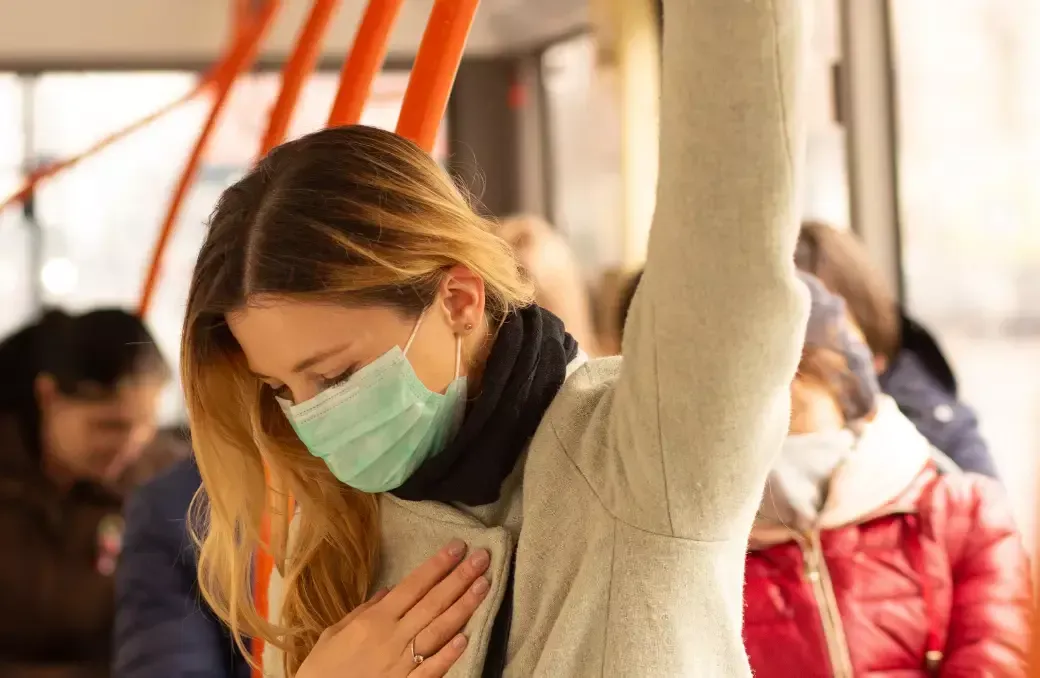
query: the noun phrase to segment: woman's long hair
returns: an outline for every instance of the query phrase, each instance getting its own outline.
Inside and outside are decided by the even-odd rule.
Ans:
[[[494,233],[494,225],[479,217],[440,167],[417,146],[388,132],[360,125],[323,130],[276,148],[244,178],[222,193],[192,278],[181,350],[182,376],[195,452],[206,490],[197,497],[195,511],[201,548],[198,579],[205,599],[232,630],[244,653],[243,636],[261,638],[285,651],[286,673],[293,675],[323,631],[365,600],[376,568],[379,543],[377,497],[354,490],[338,481],[321,461],[308,453],[282,414],[270,390],[249,373],[244,356],[228,328],[225,315],[245,308],[258,297],[277,297],[342,304],[391,307],[413,317],[432,302],[445,271],[456,265],[466,266],[485,280],[487,316],[492,327],[513,309],[531,302],[532,293],[508,245]],[[294,496],[301,516],[292,538],[285,568],[285,590],[279,619],[264,620],[255,608],[250,585],[255,552],[273,547],[260,541],[267,494],[266,473]]]

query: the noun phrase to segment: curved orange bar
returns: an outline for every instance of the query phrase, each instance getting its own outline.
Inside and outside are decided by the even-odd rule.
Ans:
[[[267,506],[262,517],[260,529],[260,538],[261,548],[256,551],[253,572],[253,604],[258,614],[264,618],[268,618],[269,604],[268,592],[270,580],[274,570],[274,555],[273,536],[276,531],[272,523],[273,510],[275,506],[271,475],[265,464],[264,471],[267,488]],[[264,678],[262,660],[264,641],[259,638],[251,638],[250,643],[250,650],[254,660],[251,670],[251,678]]]
[[[0,211],[13,204],[24,200],[36,187],[39,183],[77,164],[88,157],[92,156],[118,141],[145,127],[195,98],[216,84],[216,71],[204,76],[193,90],[143,118],[101,139],[80,153],[40,168],[32,173],[15,192],[0,202]]]
[[[340,0],[316,0],[301,31],[291,56],[283,68],[281,88],[272,109],[267,129],[261,142],[260,155],[264,155],[273,148],[284,141],[299,95],[308,76],[314,69],[321,50],[322,42]]]
[[[413,141],[428,152],[432,151],[436,136],[461,59],[466,41],[480,0],[437,0],[432,10],[429,22],[420,45],[409,81],[396,131],[400,135]]]
[[[211,89],[218,82],[241,41],[246,38],[247,28],[254,19],[251,12],[238,11],[233,15],[232,28],[232,39],[217,63],[201,77],[198,83],[191,91],[142,118],[102,138],[81,152],[62,160],[54,162],[33,172],[15,192],[0,202],[0,211],[15,203],[22,201],[43,181],[74,166],[83,160],[94,155],[102,150],[141,129]],[[248,9],[250,0],[240,0],[241,8]]]
[[[359,122],[373,82],[381,67],[385,58],[390,33],[404,0],[370,0],[362,19],[353,45],[341,70],[338,90],[327,123],[327,127],[355,124]]]
[[[155,246],[145,281],[138,309],[139,315],[144,316],[148,311],[157,283],[162,257],[188,192],[194,180],[205,149],[236,78],[254,62],[262,40],[271,25],[280,5],[280,0],[268,0],[244,33],[243,40],[239,41],[229,59],[226,68],[220,69],[216,84],[216,95],[210,111],[176,188]]]

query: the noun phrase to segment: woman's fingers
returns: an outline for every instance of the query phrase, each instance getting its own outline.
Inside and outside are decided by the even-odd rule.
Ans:
[[[456,567],[466,552],[466,544],[460,540],[454,540],[413,571],[385,597],[382,606],[396,619],[400,619]]]
[[[406,638],[411,639],[459,600],[472,586],[479,582],[483,593],[487,588],[487,580],[481,577],[490,565],[490,554],[482,548],[471,554],[469,558],[440,582],[405,614],[401,621],[400,629]],[[441,648],[439,644],[432,647],[423,646],[430,650]],[[447,642],[447,637],[441,642]]]
[[[337,623],[327,628],[323,634],[326,637],[330,637],[336,634],[357,618],[361,614],[386,597],[390,590],[383,588],[375,594],[367,601],[357,607]]]
[[[444,647],[461,631],[487,596],[490,586],[486,578],[480,577],[445,611],[441,614],[415,636],[415,651],[420,653],[425,652],[432,654]]]
[[[467,645],[467,639],[462,635],[458,635],[434,655],[426,659],[408,674],[408,678],[442,678],[461,656]]]

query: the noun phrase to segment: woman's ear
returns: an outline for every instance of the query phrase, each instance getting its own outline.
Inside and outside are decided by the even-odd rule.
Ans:
[[[485,287],[483,279],[465,266],[455,266],[448,271],[441,283],[440,295],[442,304],[450,326],[456,334],[463,334],[480,325],[484,318],[485,302]]]
[[[53,404],[58,395],[58,390],[57,383],[52,375],[45,373],[41,373],[34,379],[34,391],[38,405],[41,410],[50,408]]]

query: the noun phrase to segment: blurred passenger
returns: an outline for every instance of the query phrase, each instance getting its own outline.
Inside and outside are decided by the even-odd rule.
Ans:
[[[987,446],[980,433],[976,416],[972,409],[958,399],[958,385],[952,370],[935,340],[928,331],[903,312],[880,274],[873,265],[866,250],[852,233],[817,223],[803,224],[796,254],[796,263],[799,268],[816,276],[832,291],[844,298],[854,319],[861,329],[874,356],[882,390],[893,397],[901,410],[927,439],[965,470],[996,477],[997,470]]]
[[[193,460],[188,459],[144,486],[132,496],[125,510],[126,530],[122,555],[116,577],[115,661],[113,678],[247,678],[249,669],[225,627],[211,612],[200,596],[197,577],[197,553],[186,524],[190,504],[202,481]]]
[[[751,537],[746,572],[745,638],[751,663],[757,678],[886,676],[995,676],[1014,678],[1026,675],[1032,603],[1028,561],[1001,489],[992,479],[956,470],[944,473],[931,458],[931,446],[888,396],[880,395],[869,349],[854,332],[841,298],[828,292],[818,280],[807,279],[814,300],[802,360],[792,387],[791,431],[771,471]]]
[[[504,220],[500,225],[500,235],[512,245],[522,266],[535,287],[535,302],[561,319],[569,334],[575,338],[587,355],[594,356],[599,355],[597,338],[594,327],[588,288],[571,249],[563,236],[542,219],[536,216],[522,215]]]
[[[121,491],[155,434],[158,399],[170,373],[149,333],[139,319],[119,310],[99,310],[76,317],[54,311],[0,343],[0,514],[0,532],[5,544],[0,562],[0,677],[13,678],[44,676],[59,678],[99,678],[109,675],[114,604],[112,577],[122,544]]]

